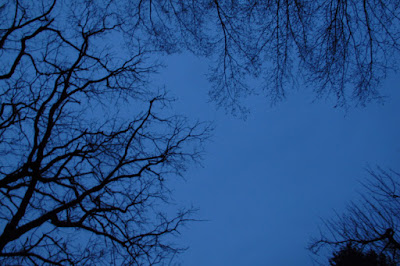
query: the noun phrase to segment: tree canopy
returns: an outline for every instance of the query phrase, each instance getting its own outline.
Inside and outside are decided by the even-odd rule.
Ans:
[[[81,19],[75,23],[88,23],[101,25],[101,19],[123,32],[128,50],[135,51],[139,48],[153,54],[171,54],[183,51],[189,51],[200,56],[207,56],[210,60],[210,71],[208,76],[211,82],[210,96],[218,105],[238,114],[245,111],[246,107],[241,100],[248,95],[261,93],[270,98],[272,103],[283,99],[291,87],[311,87],[317,97],[331,98],[336,106],[364,105],[370,101],[382,99],[380,85],[390,70],[396,70],[399,48],[400,27],[398,0],[342,0],[315,1],[307,0],[229,1],[213,0],[191,1],[165,0],[116,1],[112,0],[80,1],[71,5],[60,0],[52,11],[46,17],[60,19],[68,9],[85,6],[90,12],[91,20],[85,21]],[[16,5],[10,3],[2,6],[4,14],[14,14],[15,8],[27,11],[32,5],[31,1],[18,1]],[[0,47],[16,29],[4,27]],[[2,25],[8,25],[13,18],[9,16],[3,16]],[[41,0],[37,6],[51,5],[51,0]],[[34,20],[35,24],[39,27],[44,25],[45,21]],[[40,11],[34,8],[24,16],[35,17],[30,12]],[[8,76],[8,71],[1,74]]]
[[[399,263],[400,240],[398,232],[400,228],[399,203],[400,174],[392,170],[385,170],[381,168],[367,170],[370,176],[363,183],[366,190],[361,194],[359,199],[350,203],[345,211],[330,219],[325,219],[321,228],[321,235],[313,240],[309,247],[311,251],[317,254],[323,249],[336,248],[349,251],[360,250],[371,250],[378,254],[383,254],[395,264]]]
[[[350,244],[348,244],[338,252],[334,252],[333,257],[329,261],[331,266],[394,266],[395,264],[393,263],[383,254],[378,255],[375,251],[371,250],[365,253]]]
[[[152,47],[168,53],[173,53],[180,50],[188,50],[198,55],[207,56],[211,59],[209,78],[212,83],[210,96],[217,104],[235,112],[242,112],[245,108],[241,101],[246,95],[263,92],[273,103],[283,98],[291,86],[310,86],[317,96],[333,98],[336,106],[363,105],[372,100],[381,99],[380,85],[390,69],[396,69],[399,49],[400,26],[398,1],[394,0],[342,0],[314,1],[309,0],[227,1],[214,0],[192,1],[154,0],[152,1],[129,1],[126,5],[125,32],[133,37],[143,34]],[[258,78],[258,82],[253,81]]]
[[[163,90],[151,88],[148,78],[156,69],[145,61],[149,51],[138,46],[127,49],[117,41],[122,31],[119,18],[105,7],[86,1],[11,1],[1,6],[0,57],[0,219],[0,265],[24,264],[81,265],[153,265],[172,258],[183,248],[173,243],[172,237],[184,223],[193,219],[192,209],[167,208],[170,199],[167,183],[174,176],[183,174],[188,163],[199,161],[205,141],[211,132],[208,124],[190,121],[169,111],[171,100]]]

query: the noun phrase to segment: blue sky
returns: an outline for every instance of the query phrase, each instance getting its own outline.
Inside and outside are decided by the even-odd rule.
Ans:
[[[312,237],[317,236],[321,218],[328,218],[334,214],[333,210],[342,211],[350,200],[356,199],[361,188],[359,181],[367,177],[365,167],[377,165],[399,171],[400,137],[400,76],[393,75],[384,83],[382,92],[388,96],[385,105],[373,103],[364,108],[352,108],[347,111],[333,108],[334,103],[323,99],[314,102],[315,96],[310,89],[300,88],[289,92],[286,100],[272,107],[265,96],[251,96],[245,102],[251,111],[246,121],[217,108],[214,102],[210,102],[207,93],[211,85],[205,77],[209,62],[186,54],[181,54],[166,58],[166,68],[162,70],[154,84],[166,85],[168,91],[178,99],[173,106],[173,112],[185,115],[193,120],[210,121],[215,125],[214,137],[207,145],[202,166],[191,166],[184,176],[186,180],[178,179],[170,183],[177,207],[182,206],[199,208],[196,218],[205,220],[190,224],[181,231],[180,244],[190,248],[179,259],[180,264],[192,266],[235,265],[313,265],[306,247]],[[109,43],[114,45],[113,51],[124,58],[125,54],[118,42],[124,40],[115,34],[107,41],[99,40],[98,49]],[[116,112],[128,110],[121,116],[132,117],[131,108],[138,110],[136,104],[130,102]],[[93,117],[103,114],[99,108],[93,110]],[[67,15],[62,4],[57,11]],[[55,16],[61,25],[64,17]],[[158,35],[155,26],[153,37]],[[218,19],[208,14],[209,18]],[[222,24],[223,32],[227,29]],[[154,59],[151,55],[150,62]]]
[[[179,55],[167,59],[168,68],[160,75],[161,79],[179,100],[174,107],[177,113],[182,113],[192,118],[214,121],[216,128],[212,141],[207,145],[203,167],[192,167],[185,176],[187,181],[178,181],[173,186],[174,197],[178,203],[199,208],[198,217],[208,221],[191,224],[185,228],[179,241],[190,248],[180,259],[182,265],[313,265],[306,246],[312,236],[317,236],[320,218],[332,216],[334,209],[340,212],[349,200],[356,199],[357,193],[361,188],[359,181],[366,177],[365,167],[378,165],[398,169],[400,149],[398,138],[400,134],[400,80],[393,75],[383,84],[383,93],[388,96],[385,104],[371,104],[364,108],[354,108],[346,112],[342,109],[335,109],[331,103],[321,100],[313,103],[314,95],[300,88],[291,92],[286,100],[273,107],[261,96],[248,99],[251,111],[247,120],[238,119],[216,108],[214,103],[208,101],[207,91],[210,85],[205,77],[207,63],[189,55]]]

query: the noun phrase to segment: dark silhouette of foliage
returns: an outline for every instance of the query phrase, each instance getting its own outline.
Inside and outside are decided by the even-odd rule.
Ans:
[[[367,249],[386,256],[395,265],[399,263],[400,241],[399,237],[400,223],[399,209],[400,209],[399,195],[400,181],[400,174],[392,170],[388,171],[379,168],[376,170],[368,170],[370,178],[364,183],[365,191],[361,196],[360,200],[350,203],[343,214],[338,214],[335,218],[323,221],[324,226],[321,230],[321,236],[313,241],[309,247],[312,252],[319,253],[321,248],[341,248],[350,252],[352,248],[358,251]]]
[[[371,250],[366,253],[363,252],[349,243],[338,252],[334,252],[333,257],[329,261],[331,266],[395,266],[395,264],[389,261],[389,259],[383,254],[378,255],[375,251]]]

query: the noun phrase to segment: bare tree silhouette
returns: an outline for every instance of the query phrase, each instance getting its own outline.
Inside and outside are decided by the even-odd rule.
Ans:
[[[202,144],[211,131],[208,125],[200,123],[191,124],[187,120],[168,111],[169,99],[162,91],[150,90],[146,78],[155,69],[144,62],[148,52],[137,47],[128,51],[113,43],[122,31],[120,21],[114,14],[87,1],[59,2],[53,1],[11,1],[1,7],[1,21],[0,44],[1,67],[0,72],[0,227],[0,264],[5,265],[16,264],[107,264],[152,265],[173,257],[181,248],[174,245],[171,238],[185,222],[192,220],[192,209],[181,209],[176,215],[165,209],[169,200],[169,192],[166,186],[169,177],[182,174],[190,161],[198,161],[202,151]]]
[[[210,95],[216,103],[233,111],[243,112],[246,108],[240,100],[250,94],[262,91],[274,102],[284,99],[289,86],[311,86],[318,97],[332,97],[336,99],[336,106],[363,105],[372,100],[381,99],[380,84],[390,70],[396,69],[399,50],[400,22],[398,0],[346,0],[312,1],[308,0],[230,1],[211,0],[203,1],[159,1],[130,1],[126,8],[128,17],[124,19],[125,31],[132,36],[139,32],[145,35],[155,49],[170,53],[182,50],[188,50],[196,54],[213,57],[209,77],[213,85]],[[260,82],[254,83],[256,77],[261,77]]]
[[[388,171],[379,168],[375,170],[369,169],[368,172],[370,177],[364,184],[367,193],[361,195],[361,200],[351,203],[343,214],[339,214],[334,218],[325,221],[321,230],[321,236],[314,239],[309,247],[314,253],[320,252],[321,248],[343,248],[347,245],[364,250],[372,250],[378,254],[383,254],[389,258],[395,263],[399,263],[400,240],[398,234],[400,227],[400,218],[399,213],[400,203],[398,198],[400,186],[400,174],[392,170]]]

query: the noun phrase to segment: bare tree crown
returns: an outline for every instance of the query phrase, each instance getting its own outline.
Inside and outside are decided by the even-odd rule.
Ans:
[[[171,244],[171,237],[183,223],[191,219],[191,210],[182,210],[174,216],[160,208],[168,203],[169,196],[165,178],[182,174],[190,161],[199,161],[203,142],[209,135],[209,126],[200,123],[190,124],[185,118],[173,115],[166,107],[171,102],[163,92],[149,89],[148,76],[155,68],[146,64],[145,59],[149,51],[138,46],[123,50],[123,45],[112,44],[122,33],[120,19],[104,6],[86,1],[65,2],[61,1],[17,1],[2,5],[2,27],[0,38],[0,55],[2,62],[0,72],[1,99],[0,120],[0,198],[0,264],[52,264],[56,265],[75,264],[156,264],[174,256],[181,249]]]

